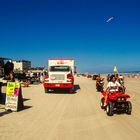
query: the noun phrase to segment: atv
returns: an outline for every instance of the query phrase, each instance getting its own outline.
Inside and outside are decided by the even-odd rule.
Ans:
[[[131,115],[132,109],[132,105],[130,101],[127,100],[131,97],[127,94],[123,94],[119,92],[114,92],[109,94],[107,100],[107,104],[108,105],[104,106],[104,99],[107,93],[104,91],[100,92],[102,93],[103,97],[101,98],[100,105],[102,109],[106,110],[107,115],[109,116],[113,116],[115,112],[118,113],[122,113],[122,112],[127,114],[130,115]]]

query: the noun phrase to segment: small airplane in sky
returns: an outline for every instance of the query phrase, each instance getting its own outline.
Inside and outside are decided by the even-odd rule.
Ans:
[[[108,23],[111,22],[114,18],[113,16],[111,17],[105,21]]]

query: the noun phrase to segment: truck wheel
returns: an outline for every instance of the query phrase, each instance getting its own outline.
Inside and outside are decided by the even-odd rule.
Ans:
[[[113,106],[112,102],[109,102],[106,108],[106,112],[108,116],[113,116],[114,112],[113,114]]]
[[[47,88],[43,88],[45,89],[45,93],[49,93],[49,89]]]
[[[128,115],[131,115],[132,109],[132,105],[130,101],[127,101],[127,107],[128,105],[126,112]]]
[[[73,91],[71,87],[69,90],[69,93],[72,93]]]
[[[70,88],[69,91],[69,93],[73,93],[73,88]]]

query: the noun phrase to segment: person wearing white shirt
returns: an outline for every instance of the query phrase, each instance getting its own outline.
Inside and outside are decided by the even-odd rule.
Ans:
[[[107,101],[108,95],[114,92],[118,92],[119,91],[119,87],[123,87],[121,85],[116,79],[115,75],[111,75],[110,79],[111,81],[107,84],[106,95],[104,99],[104,106],[108,105],[107,104]]]
[[[105,90],[111,93],[114,92],[118,92],[119,88],[120,87],[121,87],[120,83],[117,81],[116,80],[114,76],[111,81],[107,84],[107,89]]]

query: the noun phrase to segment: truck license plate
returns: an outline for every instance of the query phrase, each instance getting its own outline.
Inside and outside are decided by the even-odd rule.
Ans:
[[[56,84],[56,87],[59,87],[60,85],[61,84]]]

